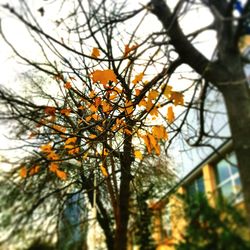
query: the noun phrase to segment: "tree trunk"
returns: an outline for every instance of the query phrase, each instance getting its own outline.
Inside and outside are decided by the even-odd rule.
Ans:
[[[129,209],[130,188],[131,176],[131,172],[132,156],[131,158],[132,150],[132,140],[131,136],[127,135],[126,134],[125,138],[123,150],[124,150],[123,156],[121,160],[121,171],[120,186],[120,190],[118,214],[116,224],[115,235],[114,246],[114,250],[126,250],[127,248],[127,240],[128,242],[127,235],[128,231]]]
[[[234,148],[238,162],[238,167],[241,180],[242,184],[242,190],[244,197],[247,214],[247,219],[250,226],[250,94],[248,84],[245,77],[244,73],[241,69],[233,72],[234,78],[228,79],[229,84],[221,87],[221,91],[224,97],[225,102],[227,109],[228,116],[233,142]]]

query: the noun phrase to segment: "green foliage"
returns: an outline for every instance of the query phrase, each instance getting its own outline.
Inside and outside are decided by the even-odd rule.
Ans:
[[[41,240],[37,240],[33,242],[27,250],[55,250],[55,248],[49,244],[44,242],[39,241]]]
[[[201,196],[194,197],[193,200],[187,199],[184,201],[185,205],[185,217],[188,223],[185,233],[181,242],[176,245],[176,250],[226,250],[245,250],[250,249],[250,242],[243,237],[244,233],[243,232],[247,233],[247,223],[240,210],[236,209],[235,204],[230,204],[224,201],[217,202],[216,207],[212,207],[206,197],[199,195]]]
[[[139,207],[138,216],[137,214],[136,223],[136,234],[135,232],[136,239],[136,245],[139,246],[139,249],[144,250],[154,250],[155,248],[154,242],[152,238],[152,232],[151,223],[152,213],[147,203],[147,201],[149,198],[151,194],[153,186],[151,186],[146,191],[137,194],[137,200]]]

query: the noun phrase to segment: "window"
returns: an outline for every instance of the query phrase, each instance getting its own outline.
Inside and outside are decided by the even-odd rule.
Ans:
[[[189,197],[191,197],[198,194],[203,194],[205,192],[204,181],[203,175],[200,175],[189,184],[187,186],[187,193]]]
[[[242,194],[240,193],[241,189],[241,184],[238,170],[237,165],[236,156],[234,152],[233,152],[226,156],[226,158],[218,162],[216,166],[217,181],[217,185],[219,192],[221,196],[222,197],[226,199],[231,200],[235,199],[236,203],[242,200]]]

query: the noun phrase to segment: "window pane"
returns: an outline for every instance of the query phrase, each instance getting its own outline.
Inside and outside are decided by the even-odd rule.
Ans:
[[[220,183],[225,180],[229,178],[230,176],[229,166],[228,166],[229,164],[224,160],[223,160],[221,161],[217,164],[217,167],[218,179],[219,183]]]
[[[232,198],[233,193],[234,194],[232,182],[230,181],[226,183],[220,188],[222,196],[227,199]]]
[[[193,182],[187,186],[187,192],[189,196],[191,196],[195,194],[196,193],[195,182]]]
[[[203,176],[202,176],[196,180],[197,186],[197,191],[200,193],[204,193],[205,191],[204,183]]]

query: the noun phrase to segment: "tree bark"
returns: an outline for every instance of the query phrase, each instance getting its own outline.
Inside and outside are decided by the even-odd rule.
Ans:
[[[123,155],[121,161],[121,168],[120,189],[119,204],[118,213],[115,232],[114,249],[115,250],[126,250],[127,248],[127,240],[129,215],[129,208],[130,188],[131,176],[131,172],[132,156],[131,158],[132,150],[132,139],[130,135],[125,135],[124,145],[123,150],[124,150]]]

